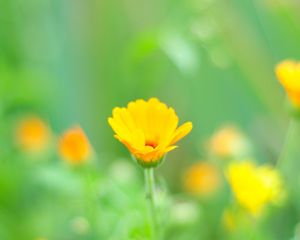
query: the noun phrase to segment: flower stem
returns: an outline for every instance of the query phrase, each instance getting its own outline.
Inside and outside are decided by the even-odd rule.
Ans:
[[[294,134],[296,126],[296,123],[294,119],[291,119],[289,124],[285,140],[284,141],[282,149],[278,160],[276,165],[280,168],[281,168],[284,161],[287,156],[288,152],[289,146],[291,143],[292,135]]]
[[[144,172],[145,174],[145,178],[146,198],[148,202],[148,210],[150,219],[151,233],[151,239],[156,240],[157,238],[157,220],[155,204],[155,187],[154,176],[154,172],[153,168],[145,168]]]

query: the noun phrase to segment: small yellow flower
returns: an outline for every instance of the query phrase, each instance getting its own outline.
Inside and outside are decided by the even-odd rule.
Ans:
[[[233,163],[229,165],[227,172],[227,176],[229,183],[237,201],[242,206],[247,210],[253,215],[255,216],[259,215],[267,204],[277,202],[281,199],[284,194],[282,187],[282,181],[279,174],[277,170],[267,165],[259,167],[253,163],[249,161],[243,161],[245,162]]]
[[[188,122],[177,128],[178,124],[178,118],[173,108],[168,107],[155,98],[152,98],[147,101],[141,99],[129,103],[126,109],[117,107],[113,109],[112,117],[107,120],[115,133],[115,137],[126,146],[139,163],[145,167],[152,167],[158,164],[166,153],[177,147],[174,144],[189,133],[192,128],[192,123]]]
[[[291,60],[285,60],[277,65],[276,68],[276,74],[278,79],[285,89],[291,102],[297,107],[300,107],[300,62],[296,62]]]
[[[223,213],[222,220],[222,222],[224,226],[227,230],[231,232],[235,230],[236,226],[236,222],[234,214],[232,210],[230,209],[225,209]]]
[[[243,133],[233,126],[227,126],[223,127],[214,134],[211,139],[209,143],[209,150],[212,154],[222,158],[235,157],[245,156],[249,151],[250,147],[250,145],[247,140]]]
[[[88,139],[82,129],[78,126],[75,127],[70,129],[65,132],[61,138],[59,144],[59,151],[62,158],[73,164],[76,164],[81,163],[89,159],[91,155],[92,151],[91,146],[88,140]]]
[[[217,190],[220,185],[220,175],[218,169],[213,165],[209,163],[205,162],[202,162],[195,164],[188,169],[185,174],[184,183],[185,188],[188,192],[199,195],[203,196],[212,194],[213,193]]]
[[[258,171],[264,184],[269,190],[269,202],[271,202],[278,205],[282,203],[285,199],[286,197],[286,193],[283,189],[283,184],[281,176],[280,177],[279,172],[270,166],[266,165],[259,167]]]
[[[50,130],[46,123],[38,117],[32,116],[34,117],[28,117],[21,120],[18,124],[16,129],[15,136],[16,141],[21,148],[25,151],[35,153],[35,152],[39,152],[45,149],[45,148],[48,144],[49,143],[51,134],[50,135]]]

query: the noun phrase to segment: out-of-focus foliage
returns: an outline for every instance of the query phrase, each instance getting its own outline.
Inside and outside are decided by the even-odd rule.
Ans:
[[[158,182],[157,202],[163,239],[263,239],[296,239],[300,237],[299,151],[300,127],[296,119],[292,121],[287,140],[284,140],[290,116],[285,107],[284,92],[276,79],[274,69],[277,63],[285,59],[300,59],[300,5],[298,0],[185,0],[179,1],[85,0],[0,0],[0,240],[34,239],[149,239],[150,231],[143,186],[142,169],[133,162],[125,148],[115,140],[107,122],[114,106],[123,106],[133,99],[157,97],[175,108],[182,122],[193,121],[192,134],[179,143],[180,147],[169,154],[166,161],[156,172]],[[229,163],[251,158],[257,166],[268,164],[281,173],[285,194],[279,205],[267,204],[260,216],[253,216],[240,204],[225,175]],[[59,149],[63,132],[80,124],[90,148],[89,160],[74,165],[62,159]]]

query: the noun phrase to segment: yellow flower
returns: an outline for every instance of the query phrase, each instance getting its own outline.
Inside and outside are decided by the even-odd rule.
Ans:
[[[75,127],[70,129],[65,132],[61,138],[59,144],[59,150],[61,157],[71,163],[76,164],[81,163],[89,159],[91,155],[92,151],[91,146],[85,134],[82,129],[78,126]]]
[[[205,162],[199,162],[190,167],[185,173],[184,184],[186,190],[191,193],[196,194],[203,196],[205,195],[209,195],[213,193],[217,190],[220,185],[220,175],[217,168],[213,165],[209,163]]]
[[[225,209],[223,213],[222,220],[222,222],[224,226],[227,230],[231,232],[235,230],[236,226],[236,221],[233,211],[230,209]]]
[[[249,152],[250,146],[245,136],[236,128],[232,126],[227,126],[223,127],[214,134],[211,139],[209,143],[209,149],[212,154],[223,158],[234,157],[238,157],[243,156]]]
[[[192,123],[188,122],[177,128],[178,124],[178,118],[173,108],[168,107],[155,98],[152,98],[147,101],[141,99],[129,103],[126,109],[117,107],[113,109],[112,116],[107,120],[115,133],[115,138],[124,144],[140,164],[146,167],[152,167],[158,164],[166,153],[177,147],[174,144],[189,133],[192,128]]]
[[[247,210],[253,215],[255,216],[259,215],[267,204],[276,202],[280,200],[284,194],[282,187],[282,181],[277,170],[267,165],[259,167],[253,163],[249,161],[244,161],[246,162],[233,163],[228,167],[227,172],[227,177],[232,190],[236,199],[242,207],[243,207]]]
[[[25,151],[34,153],[37,152],[44,150],[48,143],[49,143],[51,134],[50,135],[50,130],[47,125],[44,121],[37,117],[33,116],[34,117],[28,117],[21,120],[18,124],[16,129],[15,136],[16,141],[21,148]]]
[[[285,89],[288,95],[290,100],[295,106],[300,107],[300,62],[296,62],[291,60],[287,60],[282,62],[276,66],[276,74],[278,79]]]
[[[283,189],[283,183],[278,171],[267,165],[266,165],[259,167],[259,174],[264,184],[269,190],[269,201],[275,204],[281,204],[283,200],[284,200],[286,196],[286,192]]]

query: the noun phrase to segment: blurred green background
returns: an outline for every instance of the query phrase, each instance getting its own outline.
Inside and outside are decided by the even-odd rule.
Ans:
[[[1,87],[3,102],[9,98],[14,100],[11,106],[4,106],[2,112],[9,111],[13,108],[34,107],[48,116],[58,130],[63,129],[71,124],[78,123],[83,125],[93,140],[94,145],[102,152],[121,149],[111,137],[111,131],[107,125],[106,120],[114,106],[124,106],[130,100],[155,96],[177,109],[181,119],[194,121],[193,138],[200,139],[224,122],[235,122],[253,134],[260,127],[262,122],[268,123],[268,127],[280,125],[285,118],[283,107],[283,94],[274,76],[274,65],[279,61],[286,58],[298,58],[299,29],[298,2],[294,1],[267,0],[263,1],[227,1],[205,0],[175,1],[108,1],[7,1],[1,0]]]
[[[261,162],[275,163],[283,142],[289,116],[285,108],[284,93],[274,75],[274,66],[285,58],[300,58],[300,4],[298,0],[167,0],[163,1],[125,0],[64,0],[0,0],[0,135],[0,150],[2,159],[20,158],[11,142],[11,128],[16,117],[28,113],[35,113],[47,120],[57,135],[74,124],[80,124],[87,134],[97,154],[102,170],[112,165],[115,159],[128,157],[127,150],[113,138],[113,134],[106,121],[114,106],[124,106],[133,99],[156,97],[175,108],[182,122],[189,120],[193,122],[194,128],[191,135],[181,142],[177,153],[170,153],[169,158],[159,170],[159,176],[163,176],[171,193],[180,194],[182,186],[178,179],[181,169],[198,160],[205,159],[205,140],[219,127],[228,123],[237,125],[247,134],[255,149],[253,155]],[[26,235],[27,224],[19,224],[24,231],[18,230],[14,216],[11,220],[15,234],[9,234],[6,217],[1,239],[35,239],[30,234]],[[8,163],[1,176],[6,181],[14,182],[16,190],[24,187],[14,177],[22,178],[22,170],[16,173],[15,169],[23,169],[23,165],[13,169]],[[27,208],[30,213],[18,212],[19,205],[17,201],[12,208],[25,217],[21,222],[29,221],[33,205]],[[73,236],[67,234],[53,237],[48,239],[77,239]],[[34,188],[26,198],[30,203],[39,189]],[[100,238],[87,237],[78,239],[126,239],[122,237],[108,238],[109,234]],[[195,234],[192,238],[176,236],[165,239],[198,239]],[[281,239],[287,239],[293,230],[289,230]],[[222,239],[216,236],[205,239]],[[57,231],[47,229],[49,234]],[[41,197],[46,198],[51,191]]]

